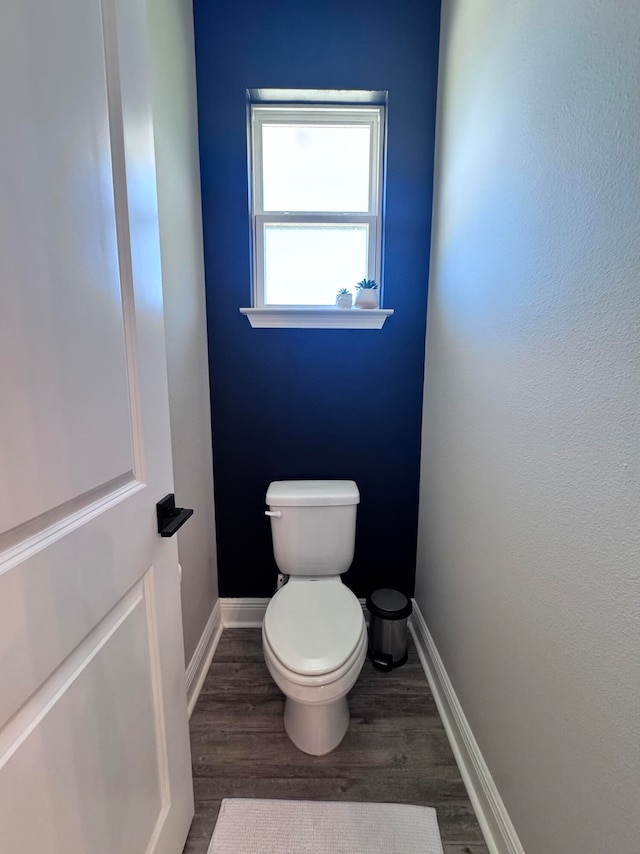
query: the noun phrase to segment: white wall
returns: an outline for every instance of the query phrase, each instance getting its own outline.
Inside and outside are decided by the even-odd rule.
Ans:
[[[418,566],[416,597],[527,854],[596,854],[640,851],[640,388],[639,140],[640,92],[638,49],[640,9],[636,0],[444,0],[432,265],[429,296]]]
[[[193,23],[191,0],[149,0],[148,10],[153,72],[154,127],[158,181],[158,194],[172,440],[176,499],[180,505],[194,508],[194,515],[178,534],[179,559],[183,569],[182,598],[186,661],[190,660],[218,595],[213,493],[211,430],[204,281]]]

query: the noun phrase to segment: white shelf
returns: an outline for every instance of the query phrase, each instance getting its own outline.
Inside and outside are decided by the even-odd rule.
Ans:
[[[253,328],[331,328],[354,329],[381,329],[387,318],[394,313],[394,309],[360,309],[354,308],[347,310],[335,307],[317,308],[293,307],[262,307],[260,308],[239,308],[240,313],[246,316]]]

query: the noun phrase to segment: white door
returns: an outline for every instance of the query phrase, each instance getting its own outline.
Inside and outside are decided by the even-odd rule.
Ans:
[[[0,851],[9,854],[172,854],[181,851],[193,811],[176,545],[156,533],[155,503],[172,490],[154,161],[147,74],[145,0],[4,0],[0,6]]]

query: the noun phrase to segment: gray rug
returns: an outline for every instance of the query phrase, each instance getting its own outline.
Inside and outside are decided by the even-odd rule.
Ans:
[[[225,799],[222,803],[218,819],[209,849],[209,854],[374,854],[379,851],[388,854],[443,854],[435,810],[431,808],[398,804],[277,800]]]

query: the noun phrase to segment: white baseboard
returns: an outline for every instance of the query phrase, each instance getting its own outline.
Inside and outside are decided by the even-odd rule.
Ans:
[[[222,625],[226,628],[260,628],[270,599],[266,598],[243,598],[220,598],[222,613]]]
[[[414,600],[410,628],[421,663],[433,694],[462,776],[485,838],[490,854],[525,854],[509,816],[471,729],[420,609]]]
[[[222,624],[224,628],[261,628],[267,606],[270,600],[269,598],[220,598],[222,614]],[[361,606],[365,609],[365,600],[360,599]],[[364,613],[368,616],[366,609]]]
[[[189,718],[192,713],[210,666],[223,629],[222,612],[219,598],[218,599],[206,624],[203,632],[186,670],[186,679],[188,710]]]

